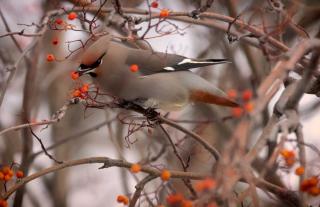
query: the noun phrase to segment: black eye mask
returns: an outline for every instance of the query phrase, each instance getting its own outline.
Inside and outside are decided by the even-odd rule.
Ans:
[[[102,63],[102,59],[106,53],[103,53],[94,63],[89,65],[82,64],[81,63],[79,67],[78,72],[85,72],[96,68]]]

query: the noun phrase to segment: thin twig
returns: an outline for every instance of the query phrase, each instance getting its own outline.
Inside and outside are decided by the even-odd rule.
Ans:
[[[221,156],[219,152],[209,143],[202,138],[202,137],[195,133],[183,127],[168,119],[162,116],[159,116],[158,118],[160,122],[164,123],[181,131],[188,135],[192,138],[194,139],[199,143],[207,150],[211,153],[216,160],[220,160],[219,159]]]
[[[140,197],[141,193],[143,190],[145,185],[152,180],[158,177],[154,175],[149,175],[142,180],[135,186],[136,190],[133,195],[130,201],[129,206],[130,207],[134,207],[137,201]]]
[[[10,195],[23,186],[31,181],[50,173],[58,171],[62,169],[79,165],[90,164],[97,164],[101,163],[104,165],[98,169],[113,167],[121,167],[125,168],[130,169],[133,163],[131,163],[121,160],[113,159],[106,157],[91,157],[89,158],[80,159],[76,160],[66,161],[64,163],[55,165],[30,175],[22,179],[17,183],[8,189],[8,191],[1,197],[4,199],[8,199]],[[186,178],[199,180],[197,179],[203,179],[209,175],[191,172],[185,172],[170,170],[171,176],[173,178]],[[141,171],[158,177],[161,176],[161,171],[151,167],[146,166],[142,166]]]

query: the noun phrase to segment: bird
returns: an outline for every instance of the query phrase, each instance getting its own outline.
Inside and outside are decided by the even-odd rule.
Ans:
[[[79,76],[89,74],[97,85],[105,91],[116,97],[126,100],[147,108],[160,109],[168,111],[176,111],[181,109],[190,103],[206,103],[229,107],[237,107],[239,104],[228,98],[224,92],[203,78],[192,72],[190,69],[230,62],[226,59],[198,59],[190,58],[178,55],[128,47],[120,42],[114,41],[111,34],[109,34],[101,37],[89,46],[83,53],[80,59],[80,64],[77,70]]]

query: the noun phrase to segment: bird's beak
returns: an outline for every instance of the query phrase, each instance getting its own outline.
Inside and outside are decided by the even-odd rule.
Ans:
[[[84,69],[80,67],[82,66],[79,66],[76,71],[79,73],[79,76],[85,75],[87,74],[91,76],[91,77],[95,77],[97,76],[96,72],[96,68],[90,68]]]
[[[84,73],[85,72],[81,69],[80,65],[76,70],[76,72],[80,75],[78,76],[82,76]]]

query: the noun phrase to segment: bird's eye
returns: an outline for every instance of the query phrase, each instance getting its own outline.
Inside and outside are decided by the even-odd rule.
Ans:
[[[98,59],[98,60],[91,65],[90,64],[90,68],[97,68],[102,62],[101,58]]]
[[[89,66],[89,68],[93,68],[91,69],[96,68],[102,63],[102,58],[104,57],[105,53],[97,59],[96,62],[95,62]]]
[[[88,66],[84,64],[80,64],[80,67],[82,70],[90,68]]]
[[[78,71],[85,72],[90,71],[98,67],[102,63],[102,59],[106,53],[103,54],[93,63],[89,65],[81,64],[80,65],[78,69]]]

